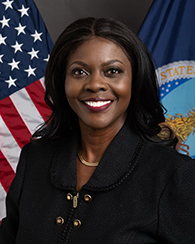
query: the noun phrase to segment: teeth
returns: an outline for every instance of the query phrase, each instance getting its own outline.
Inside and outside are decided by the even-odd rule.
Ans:
[[[85,101],[86,104],[92,107],[100,107],[107,104],[111,103],[111,100],[107,101],[96,101],[98,102],[92,101]]]

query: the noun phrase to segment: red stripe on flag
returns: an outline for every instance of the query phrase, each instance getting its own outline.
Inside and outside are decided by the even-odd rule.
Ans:
[[[21,148],[27,143],[30,141],[31,134],[18,113],[14,105],[9,97],[6,98],[0,101],[0,111],[2,118],[13,136],[16,141]]]
[[[0,150],[0,181],[5,191],[8,192],[8,190],[15,175],[15,173],[8,162]]]
[[[45,121],[48,119],[51,114],[51,110],[47,104],[45,103],[44,99],[45,91],[40,81],[38,80],[35,82],[34,82],[26,87],[26,90],[31,98],[31,99],[39,112]]]

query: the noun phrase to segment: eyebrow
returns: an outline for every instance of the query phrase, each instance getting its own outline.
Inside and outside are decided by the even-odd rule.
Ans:
[[[103,66],[106,66],[112,64],[116,62],[118,62],[122,64],[123,64],[123,62],[119,60],[115,59],[116,60],[110,60],[104,63]]]
[[[88,67],[88,66],[85,62],[79,61],[75,61],[69,65],[70,68],[73,64],[77,64]]]
[[[103,67],[117,62],[122,64],[124,63],[119,60],[115,59],[116,60],[110,60],[102,64]],[[78,64],[83,66],[88,67],[89,65],[82,61],[73,61],[75,62],[71,63],[69,67],[70,67],[74,64]]]

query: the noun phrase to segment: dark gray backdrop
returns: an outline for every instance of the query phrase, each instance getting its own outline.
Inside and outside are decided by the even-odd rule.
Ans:
[[[133,31],[137,33],[151,5],[154,0],[34,0],[43,18],[52,39],[54,41],[64,29],[70,23],[78,18],[91,16],[96,17],[111,17],[119,20],[123,22],[129,26]]]

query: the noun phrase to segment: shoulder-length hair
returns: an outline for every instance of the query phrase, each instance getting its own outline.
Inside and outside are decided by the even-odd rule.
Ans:
[[[69,105],[65,93],[65,81],[67,61],[69,56],[82,44],[95,36],[107,39],[120,46],[130,61],[132,68],[132,91],[131,100],[128,109],[128,122],[139,134],[152,140],[161,130],[160,124],[165,121],[164,113],[164,109],[160,102],[158,84],[152,59],[147,49],[138,36],[131,31],[126,25],[118,21],[108,18],[97,18],[90,17],[78,20],[69,25],[62,33],[57,40],[52,50],[45,74],[45,84],[46,88],[45,97],[46,102],[52,110],[51,116],[43,126],[33,134],[33,139],[40,138],[45,139],[54,138],[69,132],[76,127],[78,127],[77,117]]]

